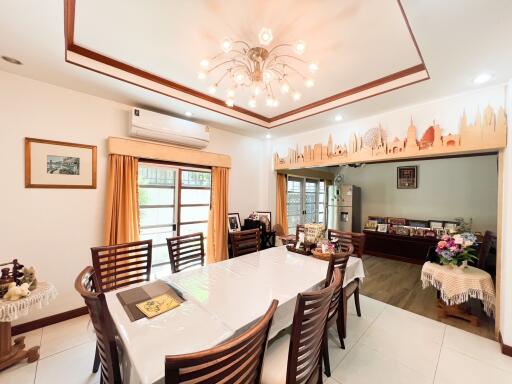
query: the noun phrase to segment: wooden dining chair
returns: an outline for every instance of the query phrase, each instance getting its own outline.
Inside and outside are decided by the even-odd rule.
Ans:
[[[490,231],[486,231],[481,245],[478,252],[478,256],[477,267],[481,269],[485,270],[486,266],[486,262],[491,249],[497,238],[496,234]]]
[[[172,273],[177,273],[188,268],[204,265],[205,254],[204,241],[204,237],[202,232],[195,233],[171,238],[167,238],[167,243]]]
[[[343,291],[342,288],[346,269],[349,258],[353,251],[353,246],[348,244],[346,251],[340,253],[332,254],[329,262],[325,285],[327,287],[331,281],[335,270],[339,270],[341,274],[341,279],[342,283],[334,290],[329,309],[327,321],[326,331],[324,335],[323,353],[324,367],[324,371],[327,376],[331,376],[328,346],[328,336],[327,331],[334,322],[336,322],[337,330],[341,348],[345,349],[343,332],[344,326],[347,320],[347,315],[346,306],[342,296]]]
[[[333,242],[336,238],[342,245],[342,249],[350,244],[354,248],[351,256],[362,258],[364,252],[365,238],[365,234],[352,232],[348,232],[331,229],[328,229],[328,240]],[[354,300],[356,309],[357,316],[361,318],[360,297],[359,299],[360,287],[360,280],[356,278],[343,288],[344,310],[346,314],[348,301],[351,296],[354,296]],[[345,320],[343,327],[343,338],[346,338],[346,330],[347,324]],[[345,319],[348,316],[344,315]]]
[[[230,234],[233,257],[236,257],[255,252],[260,250],[260,229],[252,229],[250,230],[241,231],[235,232],[231,232]]]
[[[338,289],[342,283],[340,270],[336,268],[333,273],[333,278],[330,285],[322,290],[302,293],[298,293],[292,327],[290,335],[285,335],[273,341],[269,346],[264,363],[262,380],[262,384],[305,384],[322,383],[322,353],[324,341],[324,335],[326,328],[326,322],[334,291]]]
[[[165,356],[165,384],[192,383],[199,384],[232,383],[260,384],[263,363],[269,330],[278,304],[278,300],[273,300],[269,308],[256,324],[239,336],[208,350],[182,355]]]
[[[104,293],[95,291],[95,284],[94,271],[93,267],[88,266],[79,274],[75,280],[75,288],[83,298],[88,309],[92,324],[94,328],[97,340],[96,348],[98,357],[101,364],[101,369],[100,384],[121,384],[122,382],[116,342],[114,326],[108,310],[105,298]]]
[[[328,229],[327,233],[327,237],[330,242],[337,240],[340,244],[342,248],[347,246],[351,244],[355,248],[352,255],[357,257],[362,258],[364,252],[365,238],[365,234],[361,233],[342,231],[337,230],[333,229]]]
[[[144,241],[132,242],[118,245],[95,247],[91,248],[93,266],[95,273],[95,278],[98,284],[97,289],[100,291],[105,292],[125,286],[149,280],[151,271],[152,247],[152,240],[146,240]]]

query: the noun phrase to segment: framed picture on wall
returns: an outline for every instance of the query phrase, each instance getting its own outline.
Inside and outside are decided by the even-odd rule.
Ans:
[[[241,223],[239,213],[228,213],[228,231],[231,232],[236,232],[241,231]]]
[[[418,184],[417,176],[418,172],[418,166],[405,166],[401,167],[397,167],[397,189],[416,189]]]
[[[29,138],[25,138],[25,188],[55,188],[96,189],[97,167],[97,146],[48,140]]]

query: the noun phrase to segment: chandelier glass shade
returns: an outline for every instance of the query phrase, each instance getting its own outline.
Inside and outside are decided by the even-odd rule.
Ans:
[[[299,89],[303,87],[313,87],[315,83],[312,76],[319,69],[318,62],[309,62],[300,57],[305,53],[306,45],[303,41],[279,44],[272,46],[273,34],[269,28],[262,28],[258,35],[259,45],[252,45],[245,41],[226,38],[221,43],[221,51],[210,58],[201,60],[200,65],[201,69],[197,77],[202,80],[209,78],[213,81],[208,88],[209,94],[216,95],[220,85],[227,87],[224,97],[226,105],[230,107],[234,107],[237,93],[242,92],[249,92],[248,107],[255,108],[260,100],[264,100],[266,106],[275,107],[279,106],[278,94],[290,97],[294,101],[300,100],[302,96]]]

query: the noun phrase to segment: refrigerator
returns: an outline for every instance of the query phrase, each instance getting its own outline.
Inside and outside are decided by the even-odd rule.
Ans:
[[[328,229],[333,229],[351,232],[361,232],[361,191],[359,187],[348,184],[335,184],[328,187],[327,200],[327,219]]]

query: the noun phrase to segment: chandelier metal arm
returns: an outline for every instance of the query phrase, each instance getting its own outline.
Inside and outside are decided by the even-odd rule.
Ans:
[[[207,71],[207,75],[211,73],[220,67],[226,64],[231,63],[237,63],[244,66],[248,71],[249,69],[249,68],[247,64],[242,61],[237,60],[233,58],[228,60],[227,60],[218,64]],[[232,66],[231,70],[233,68]],[[230,70],[229,68],[228,71]]]
[[[303,75],[300,71],[296,69],[292,66],[288,64],[282,63],[281,63],[285,68],[289,68],[293,71],[296,72],[304,81],[306,78],[307,77]]]
[[[276,46],[272,48],[269,52],[269,55],[273,53],[276,50],[283,47],[292,47],[293,45],[289,43],[285,43],[277,45]]]

